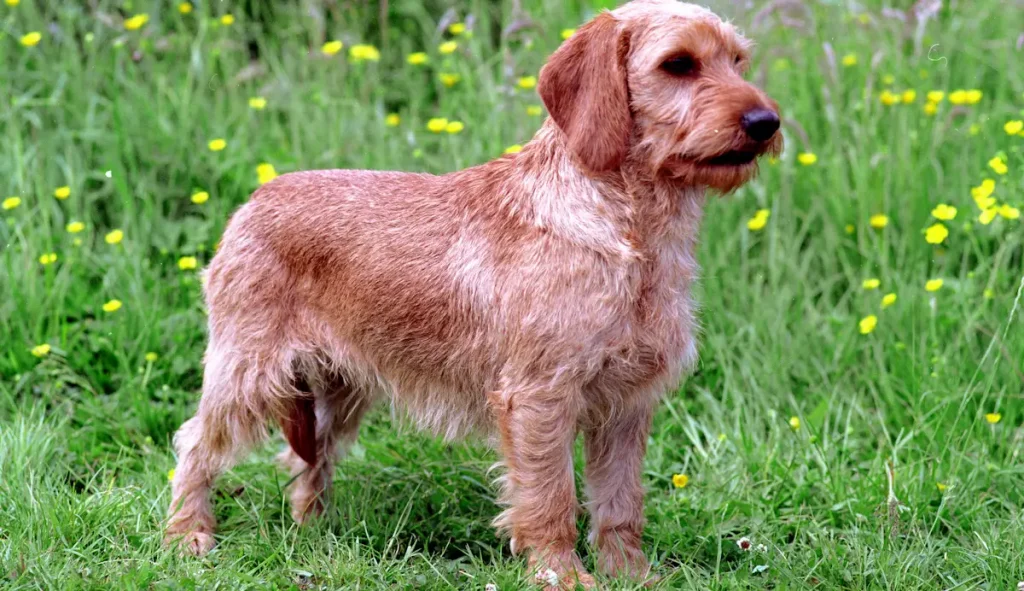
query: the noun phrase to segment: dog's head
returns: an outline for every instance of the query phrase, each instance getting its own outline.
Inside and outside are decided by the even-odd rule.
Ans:
[[[686,184],[707,186],[727,193],[746,182],[757,172],[756,158],[764,153],[777,154],[782,146],[777,105],[765,93],[742,78],[749,64],[749,43],[729,24],[704,8],[671,0],[635,0],[611,12],[605,12],[584,25],[555,52],[541,71],[538,91],[554,122],[564,132],[569,146],[587,170],[598,173],[618,169],[628,157],[640,158],[656,177],[677,179]]]

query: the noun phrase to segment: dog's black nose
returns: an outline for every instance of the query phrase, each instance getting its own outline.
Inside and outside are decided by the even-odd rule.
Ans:
[[[741,119],[742,128],[749,137],[757,141],[765,141],[771,138],[779,128],[780,124],[780,120],[778,116],[774,111],[763,108],[756,108],[744,114]]]

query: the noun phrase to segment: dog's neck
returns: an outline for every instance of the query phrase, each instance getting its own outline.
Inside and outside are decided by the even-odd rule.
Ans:
[[[582,245],[615,257],[634,259],[643,256],[641,252],[662,242],[694,239],[703,208],[705,188],[684,185],[650,175],[644,158],[631,154],[619,169],[599,174],[586,171],[572,154],[566,144],[564,135],[549,118],[534,137],[515,158],[502,194],[505,206],[530,223]],[[693,221],[684,227],[678,225],[681,217]]]

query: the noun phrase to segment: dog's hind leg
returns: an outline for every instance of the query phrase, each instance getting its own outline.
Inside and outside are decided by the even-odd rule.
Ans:
[[[282,427],[289,445],[279,456],[279,460],[295,477],[291,494],[291,513],[296,522],[303,523],[310,517],[322,512],[330,494],[334,465],[338,458],[357,437],[359,424],[368,406],[367,399],[345,379],[338,377],[309,388],[302,379],[298,387],[310,393],[309,398],[296,398],[290,406],[288,418],[282,421]]]

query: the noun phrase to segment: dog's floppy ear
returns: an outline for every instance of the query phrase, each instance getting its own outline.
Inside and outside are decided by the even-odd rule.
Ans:
[[[568,144],[586,168],[595,173],[617,168],[625,157],[632,125],[627,83],[625,61],[629,46],[629,39],[613,16],[606,11],[581,27],[555,52],[541,70],[538,91],[551,117],[568,139]]]

